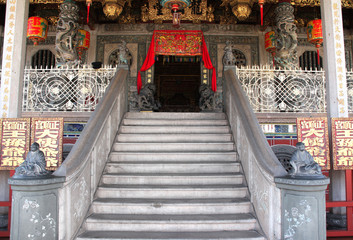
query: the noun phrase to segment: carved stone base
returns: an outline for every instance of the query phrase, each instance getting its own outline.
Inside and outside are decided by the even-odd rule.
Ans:
[[[12,204],[11,238],[12,240],[35,239],[50,239],[54,240],[58,239],[58,223],[59,219],[58,210],[59,207],[58,202],[58,191],[62,186],[65,179],[64,177],[49,177],[44,179],[18,179],[10,178],[8,181],[13,191]]]
[[[331,179],[326,178],[318,180],[292,179],[291,177],[284,177],[282,178],[275,178],[276,186],[281,189],[281,201],[282,211],[282,235],[281,239],[301,240],[305,239],[316,240],[326,239],[326,220],[325,191]]]

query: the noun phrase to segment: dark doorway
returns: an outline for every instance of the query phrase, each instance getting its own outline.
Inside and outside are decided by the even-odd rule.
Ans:
[[[165,112],[198,112],[199,110],[198,104],[199,98],[199,94],[198,90],[200,85],[201,78],[200,61],[200,57],[191,57],[169,56],[158,56],[155,63],[155,79],[157,99],[160,101],[161,105],[160,111]]]

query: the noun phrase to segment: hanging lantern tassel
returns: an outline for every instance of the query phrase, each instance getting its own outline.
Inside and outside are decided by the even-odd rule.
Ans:
[[[87,8],[87,25],[89,22],[89,17],[90,11],[90,7],[92,3],[92,0],[86,0]]]
[[[259,0],[260,11],[261,15],[261,27],[263,24],[263,8],[265,1],[266,0]]]

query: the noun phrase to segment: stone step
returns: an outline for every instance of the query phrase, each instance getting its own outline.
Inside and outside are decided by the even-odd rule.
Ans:
[[[116,139],[119,142],[175,142],[182,142],[186,143],[193,142],[228,142],[232,141],[232,135],[230,134],[119,134]]]
[[[230,133],[230,129],[229,126],[126,126],[122,125],[119,130],[119,133],[124,133],[145,134],[149,133],[160,134],[182,134],[180,133],[189,134],[219,134]]]
[[[232,162],[237,160],[237,153],[232,151],[233,152],[195,152],[191,153],[181,152],[156,152],[152,153],[144,152],[111,152],[110,157],[110,161],[114,162],[127,161],[142,161],[146,162],[155,161],[186,161],[184,162],[191,161],[213,161],[211,162],[220,161],[230,161]]]
[[[218,240],[222,239],[229,240],[267,240],[263,236],[256,231],[208,231],[200,232],[202,231],[194,232],[162,232],[152,231],[154,232],[138,231],[125,232],[119,231],[87,231],[79,236],[76,240],[94,240],[98,239],[103,240],[124,240],[128,239],[141,240],[197,240]]]
[[[248,196],[248,190],[244,185],[230,184],[206,185],[127,185],[107,184],[103,184],[96,190],[96,197],[99,198],[159,198],[164,199],[181,198],[183,199],[187,198],[189,199],[193,198],[197,199],[206,198],[244,198]]]
[[[86,221],[85,226],[88,231],[165,231],[227,231],[252,230],[256,228],[256,219],[250,214],[208,214],[192,215],[188,214],[178,215],[164,214],[160,215],[154,214],[141,215],[127,214],[93,214],[88,217]]]
[[[221,120],[195,119],[124,119],[123,121],[123,125],[142,126],[195,126],[200,126],[204,125],[211,126],[227,126],[229,121],[225,120]]]
[[[242,184],[244,180],[243,174],[237,173],[229,173],[225,172],[226,173],[163,173],[125,173],[113,174],[111,173],[102,175],[101,183],[106,184],[147,184],[151,185],[164,183],[170,185],[182,185],[191,184],[195,185],[200,184]]]
[[[219,198],[213,199],[140,199],[124,199],[105,198],[101,199],[97,199],[92,203],[91,212],[99,214],[230,214],[247,213],[251,212],[251,204],[247,198],[237,198],[223,199]]]
[[[113,151],[127,151],[127,152],[131,151],[136,152],[136,151],[149,152],[171,152],[175,151],[188,152],[212,151],[215,152],[230,151],[234,151],[235,147],[233,142],[215,143],[160,143],[162,142],[154,143],[122,143],[118,142],[113,145]]]
[[[151,162],[147,163],[143,162],[124,162],[114,163],[108,162],[105,168],[105,173],[216,173],[233,171],[234,172],[240,172],[240,162],[206,162],[208,163],[202,162]]]
[[[223,113],[192,113],[172,112],[155,112],[151,113],[135,112],[129,112],[125,114],[125,118],[128,119],[132,119],[136,118],[141,119],[174,119],[172,120],[179,119],[227,119],[225,114]]]

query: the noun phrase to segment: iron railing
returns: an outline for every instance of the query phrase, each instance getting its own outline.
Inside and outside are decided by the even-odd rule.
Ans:
[[[41,69],[25,68],[22,109],[23,112],[53,112],[60,111],[65,112],[69,111],[74,112],[82,112],[93,111],[105,92],[106,88],[116,72],[116,68],[108,67],[97,69],[90,68],[86,66],[75,68],[65,68]]]
[[[264,66],[265,67],[237,68],[236,73],[241,84],[249,99],[251,106],[255,112],[312,112],[321,113],[326,112],[325,91],[325,74],[323,70],[279,70]]]

